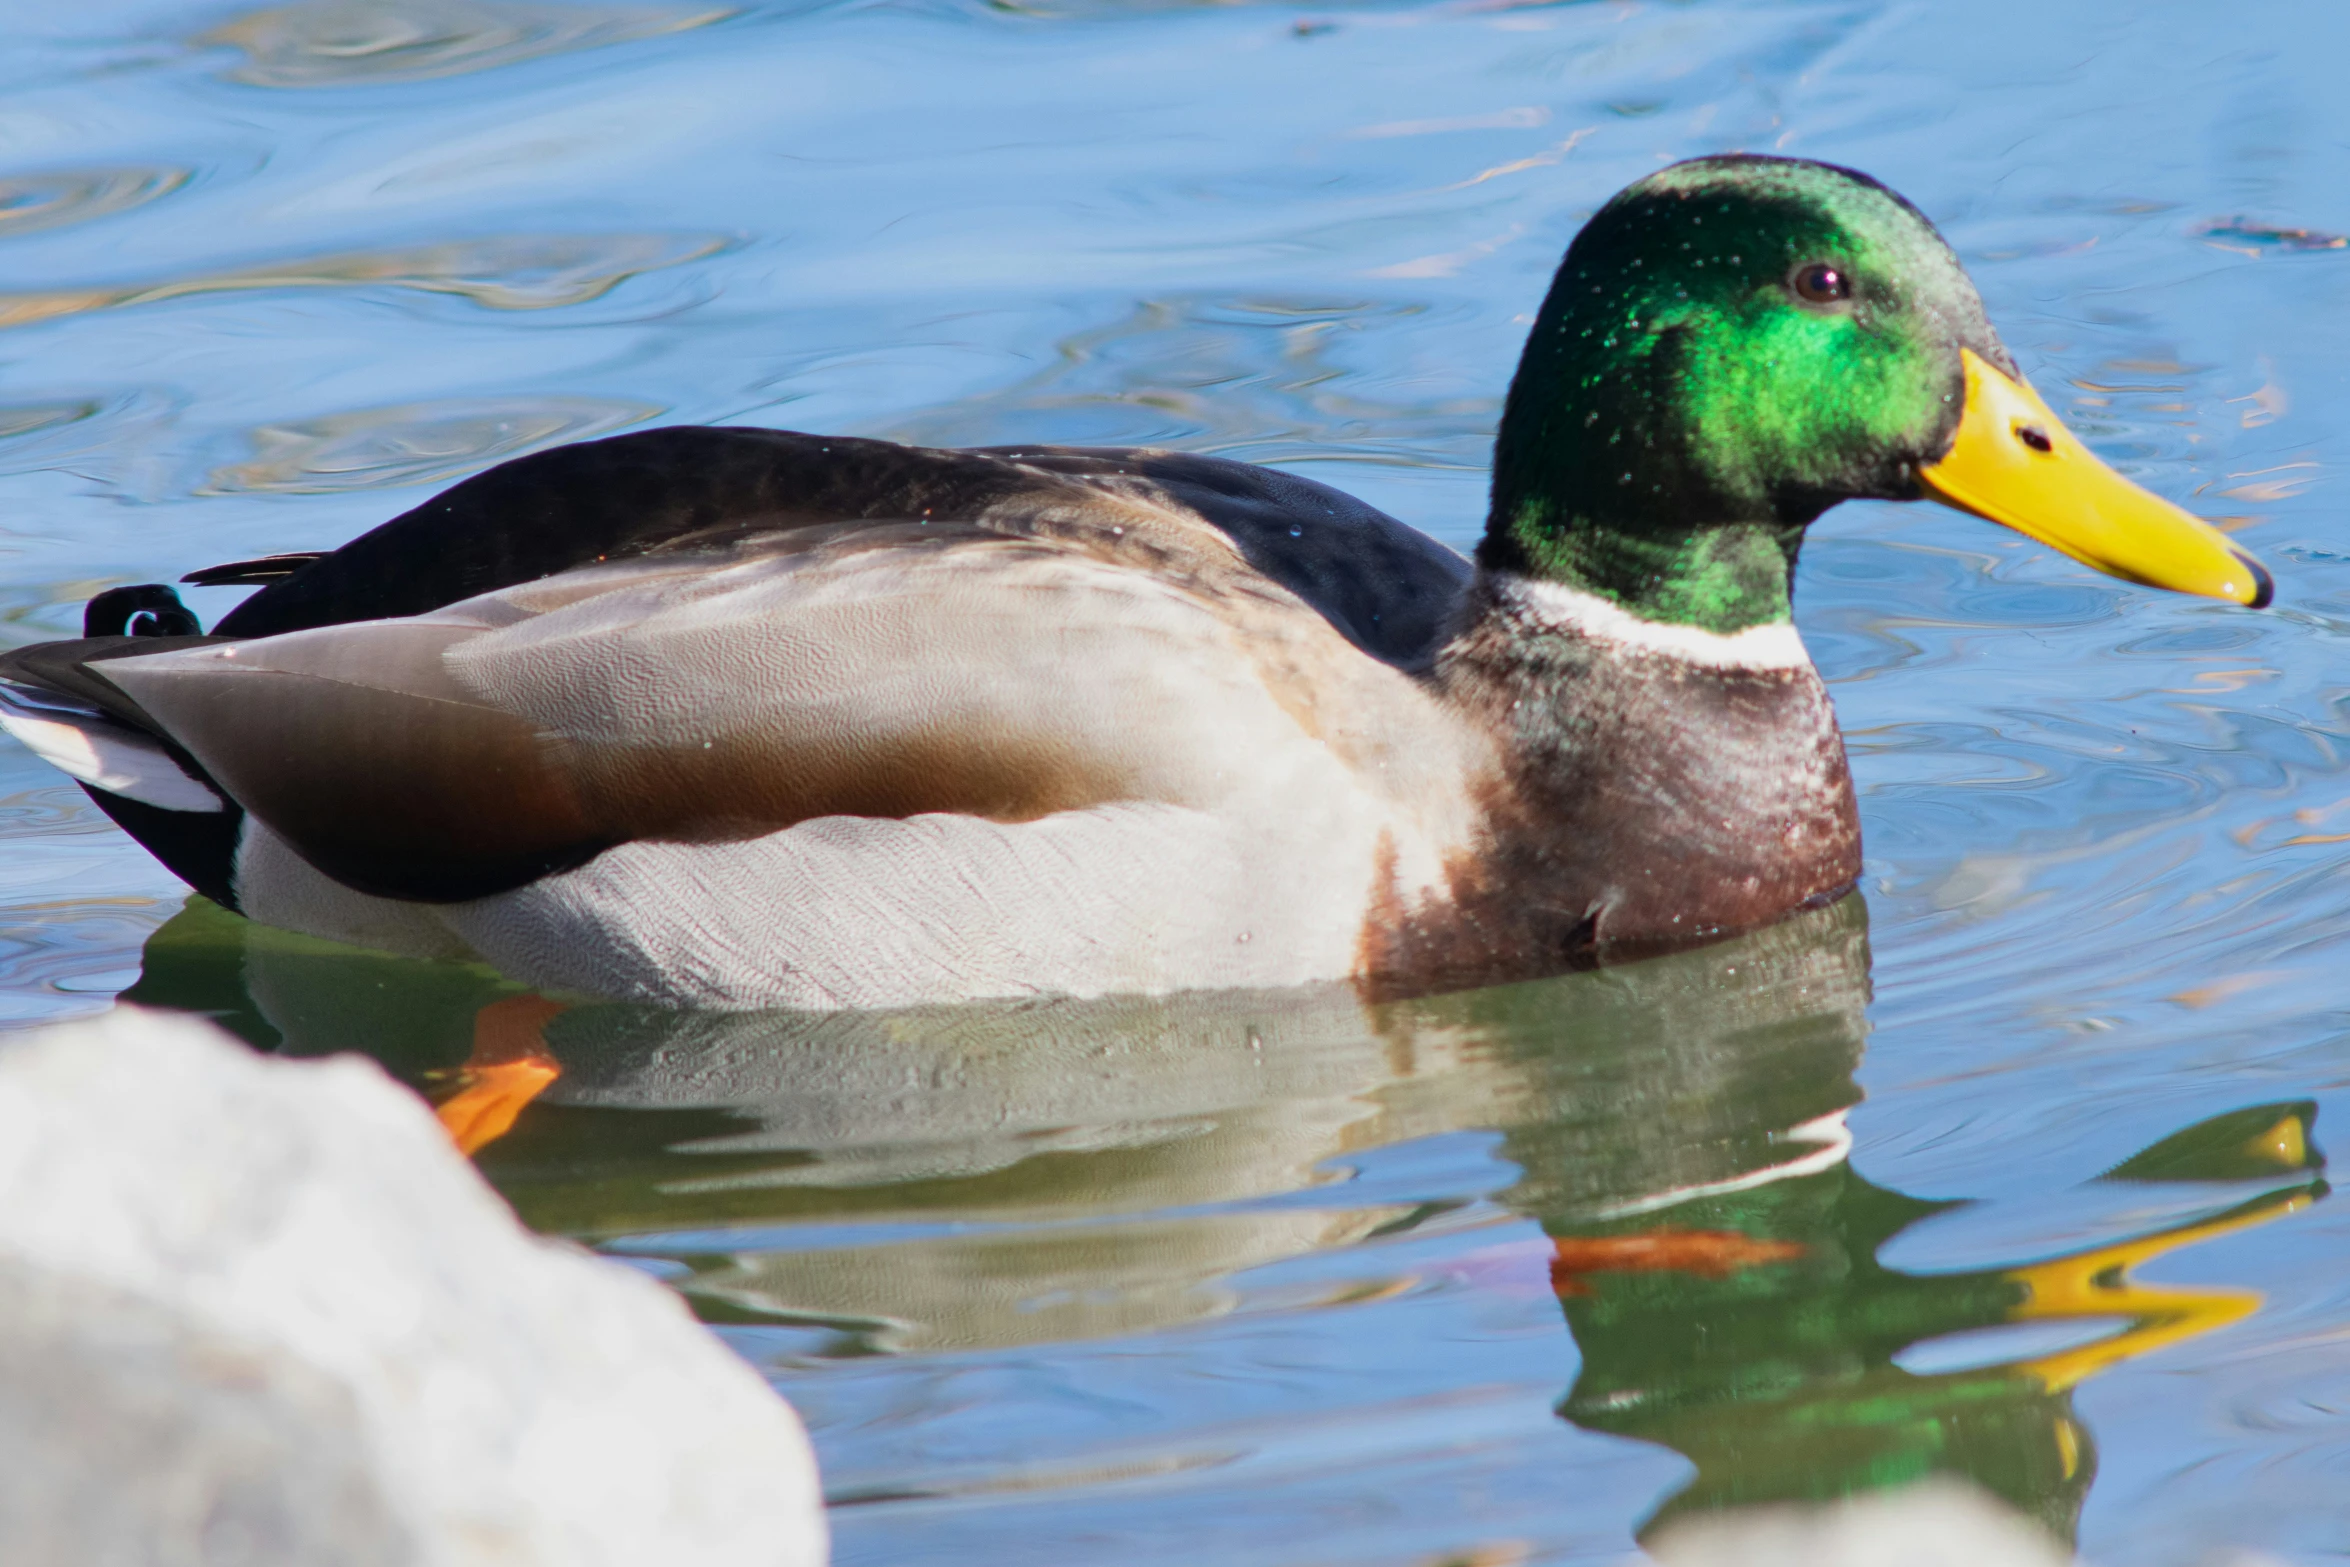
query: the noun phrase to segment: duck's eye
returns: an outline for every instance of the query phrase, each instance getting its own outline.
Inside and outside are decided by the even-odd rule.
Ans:
[[[1850,299],[1852,292],[1850,279],[1842,269],[1830,263],[1815,262],[1800,266],[1793,275],[1792,286],[1800,298],[1813,303],[1825,304]]]

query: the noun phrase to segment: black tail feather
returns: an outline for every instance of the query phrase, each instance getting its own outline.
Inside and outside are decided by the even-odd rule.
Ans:
[[[170,810],[82,785],[89,798],[131,838],[198,893],[233,911],[240,911],[234,888],[235,857],[246,813],[231,801],[224,810],[208,812]]]
[[[174,588],[163,584],[142,584],[108,589],[93,597],[85,606],[83,625],[84,638],[119,636],[144,637],[201,635],[202,627],[195,615],[184,606]]]
[[[212,566],[188,573],[180,579],[182,583],[201,586],[236,586],[261,585],[283,580],[330,553],[325,551],[302,551],[284,553]]]

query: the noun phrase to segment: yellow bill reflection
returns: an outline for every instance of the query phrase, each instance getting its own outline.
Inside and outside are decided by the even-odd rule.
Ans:
[[[2307,1186],[2269,1193],[2216,1217],[2009,1271],[2008,1277],[2029,1292],[2009,1314],[2013,1321],[2122,1317],[2131,1326],[2108,1338],[2026,1361],[2017,1368],[2036,1377],[2051,1391],[2067,1390],[2110,1366],[2218,1329],[2253,1314],[2265,1299],[2257,1290],[2141,1284],[2131,1270],[2152,1259],[2196,1243],[2273,1221],[2311,1206],[2322,1187]],[[2275,1107],[2220,1117],[2149,1149],[2107,1178],[2187,1180],[2208,1169],[2214,1178],[2300,1171],[2312,1163],[2307,1106],[2294,1106],[2239,1139],[2246,1119],[2263,1120]]]

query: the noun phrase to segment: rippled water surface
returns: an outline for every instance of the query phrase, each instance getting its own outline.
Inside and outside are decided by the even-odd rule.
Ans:
[[[2350,1556],[2350,1211],[2325,1198],[2323,1145],[2350,1117],[2349,543],[2335,470],[2350,409],[2350,33],[2333,5],[1452,1],[1303,7],[1103,0],[568,4],[552,0],[308,0],[267,8],[114,0],[10,10],[0,75],[0,636],[69,635],[90,592],[258,553],[335,544],[487,462],[556,442],[664,422],[744,422],[945,442],[1162,442],[1299,468],[1462,545],[1474,539],[1498,399],[1558,251],[1607,193],[1668,157],[1773,148],[1864,166],[1942,223],[2022,363],[2076,428],[2128,473],[2231,526],[2277,570],[2280,607],[2259,615],[2099,579],[2015,536],[1937,509],[1848,505],[1813,530],[1798,609],[1848,730],[1870,850],[1862,899],[1730,946],[1604,974],[1371,1008],[1341,992],[807,1020],[573,1009],[542,1029],[561,1074],[479,1157],[526,1218],[665,1277],[802,1408],[824,1457],[842,1563],[1488,1564],[1616,1560],[1662,1516],[1960,1472],[2112,1563],[2197,1564],[2249,1546],[2296,1564]],[[33,1023],[133,999],[200,1009],[289,1054],[365,1048],[438,1097],[495,1086],[479,1068],[540,1020],[492,979],[250,930],[199,905],[28,753],[0,750],[0,1022]]]

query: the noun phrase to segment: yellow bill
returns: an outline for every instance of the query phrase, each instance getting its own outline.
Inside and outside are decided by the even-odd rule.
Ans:
[[[2265,569],[2210,524],[2121,478],[2070,433],[2029,386],[2007,375],[1964,348],[1965,404],[1956,438],[1946,456],[1918,471],[1923,487],[1936,500],[2016,530],[2102,572],[2146,585],[2216,597],[2259,608],[2271,602],[2274,583]]]

